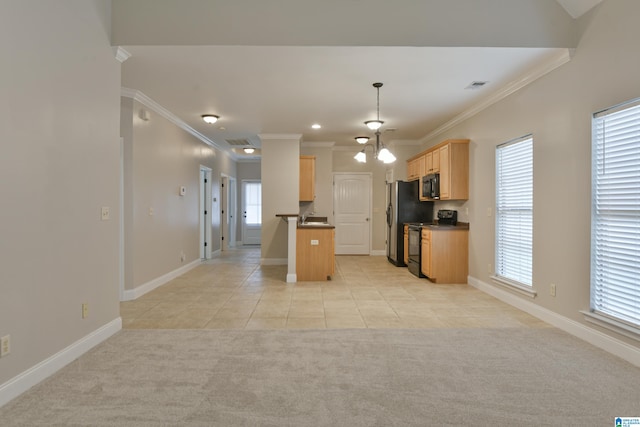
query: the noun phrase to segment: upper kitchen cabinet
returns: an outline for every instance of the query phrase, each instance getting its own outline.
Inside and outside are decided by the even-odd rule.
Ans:
[[[469,196],[469,139],[453,139],[442,142],[438,147],[439,159],[440,189],[440,200],[467,200]]]
[[[439,200],[467,200],[469,196],[469,139],[448,139],[418,154],[407,161],[408,180],[420,179],[420,200],[430,201],[434,200],[423,196],[423,176],[434,174],[439,174]]]
[[[425,161],[425,157],[422,152],[421,154],[412,158],[407,161],[407,180],[411,181],[420,179],[423,174],[424,176]]]
[[[299,197],[299,201],[306,202],[312,202],[315,198],[315,164],[316,156],[300,156],[300,174]]]

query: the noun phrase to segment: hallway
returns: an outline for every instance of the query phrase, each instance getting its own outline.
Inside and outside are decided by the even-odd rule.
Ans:
[[[120,306],[124,329],[332,329],[355,328],[472,328],[549,327],[551,326],[468,285],[435,284],[411,275],[406,268],[397,268],[381,256],[336,256],[336,273],[332,281],[285,283],[286,266],[260,266],[260,248],[245,247],[226,251],[183,275],[133,301],[122,302]]]

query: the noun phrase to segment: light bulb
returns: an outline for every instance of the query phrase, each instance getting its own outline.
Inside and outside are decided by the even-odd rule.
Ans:
[[[396,158],[386,147],[379,151],[378,158],[380,160],[384,162],[382,163],[393,163],[396,159]]]
[[[211,124],[216,123],[219,118],[219,116],[213,115],[202,115],[202,118],[206,123]]]
[[[362,151],[358,152],[354,157],[358,162],[362,163],[366,163],[366,155],[363,149]]]
[[[379,120],[372,120],[368,121],[364,121],[365,125],[372,130],[376,130],[380,128],[384,122]]]

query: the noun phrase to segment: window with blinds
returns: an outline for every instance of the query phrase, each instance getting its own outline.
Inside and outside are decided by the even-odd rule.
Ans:
[[[594,114],[592,136],[592,211],[591,250],[591,311],[636,327],[640,326],[640,98],[631,102]]]
[[[496,148],[496,258],[495,265],[497,278],[507,280],[526,287],[532,287],[532,238],[533,216],[533,137],[529,135],[500,145]]]

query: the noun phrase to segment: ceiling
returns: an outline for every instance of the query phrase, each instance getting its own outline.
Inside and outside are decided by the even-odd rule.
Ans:
[[[259,156],[259,150],[252,156],[243,155],[240,148],[244,143],[259,148],[261,134],[299,134],[305,143],[328,142],[358,150],[354,137],[361,135],[373,137],[363,121],[376,118],[376,91],[372,83],[383,82],[380,92],[380,119],[385,122],[381,130],[384,142],[411,141],[417,142],[456,117],[469,112],[508,92],[508,88],[521,84],[562,63],[557,58],[567,57],[568,47],[548,46],[497,47],[487,46],[336,46],[308,45],[294,46],[232,45],[120,45],[132,55],[122,65],[122,85],[140,92],[170,112],[210,143],[229,153],[237,160]],[[557,0],[573,18],[585,13],[599,0]],[[203,114],[220,115],[218,123],[209,125],[200,120]],[[473,82],[488,82],[477,90],[466,88]],[[311,129],[313,123],[321,124],[321,129]]]

